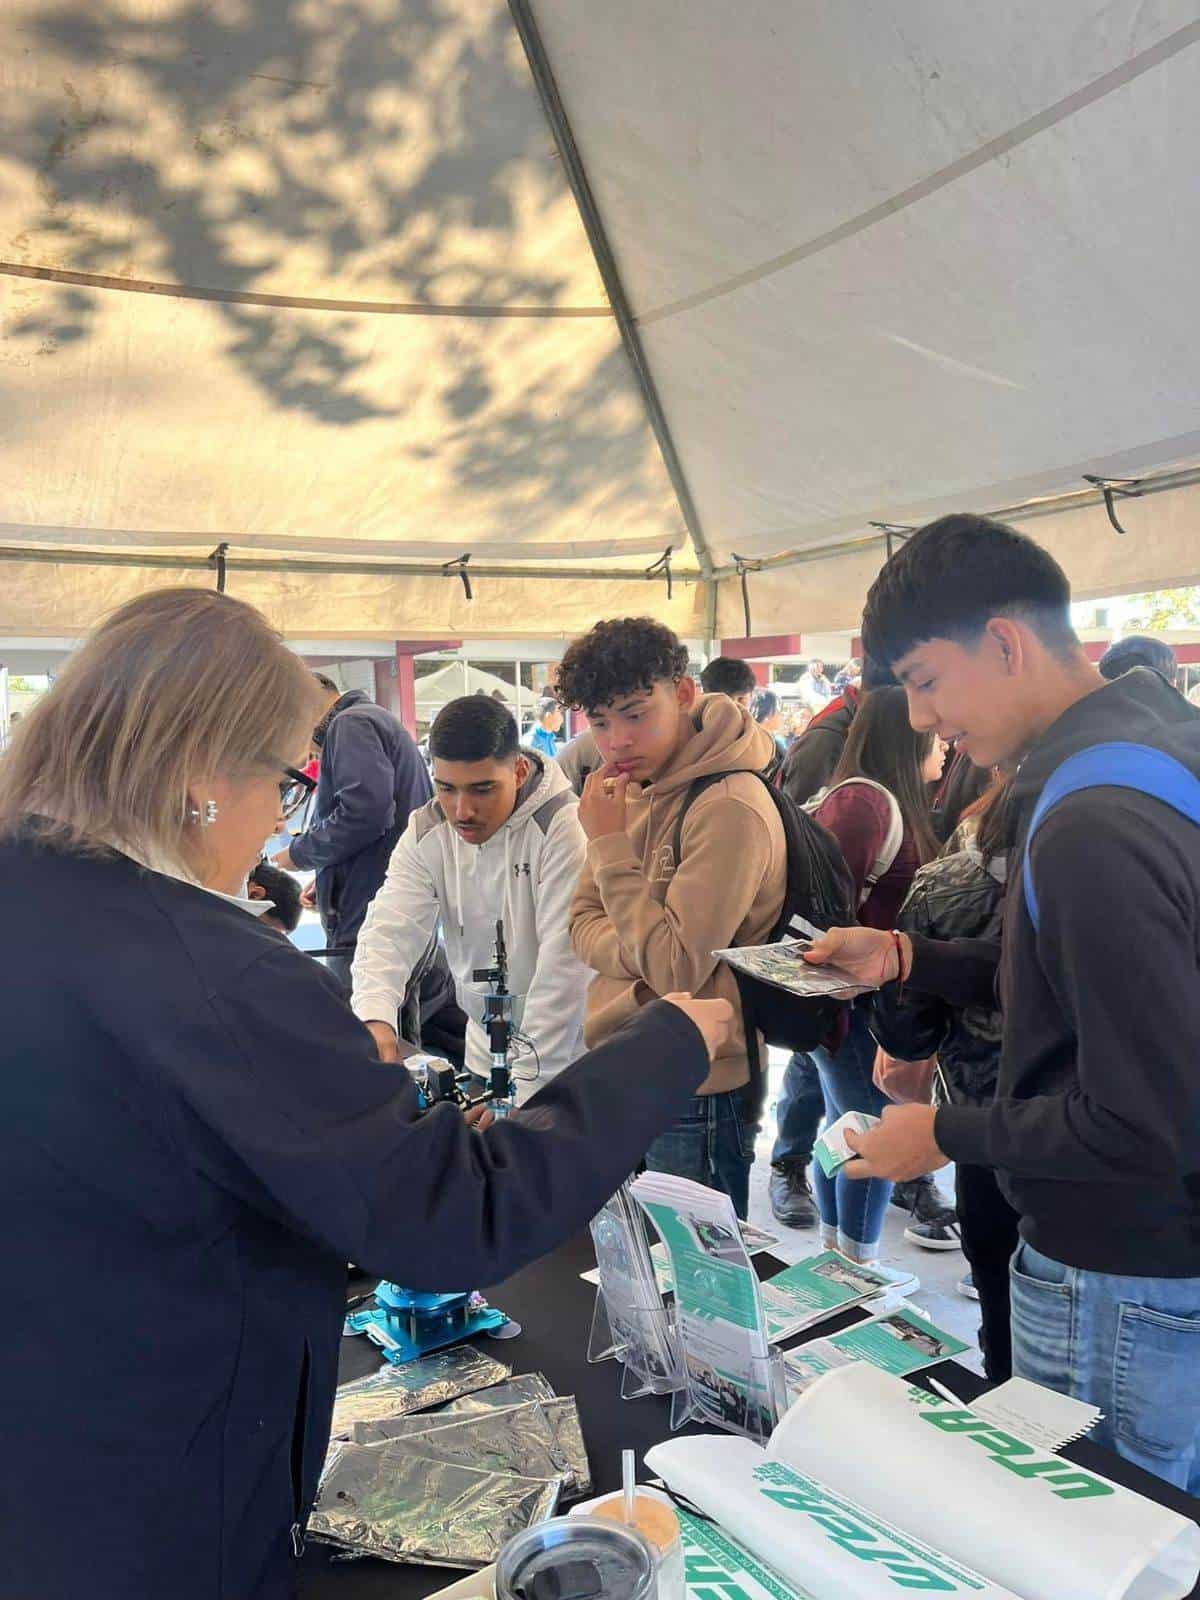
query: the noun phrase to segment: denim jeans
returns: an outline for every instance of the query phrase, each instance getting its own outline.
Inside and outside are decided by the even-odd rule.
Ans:
[[[847,1036],[833,1053],[820,1046],[813,1051],[820,1078],[828,1126],[849,1110],[879,1115],[890,1102],[872,1082],[876,1045],[868,1029],[863,1008],[852,1007]],[[840,1174],[830,1179],[816,1162],[812,1170],[813,1187],[823,1227],[836,1229],[852,1258],[865,1260],[875,1258],[892,1186],[890,1181],[878,1179],[852,1179]]]
[[[733,1091],[693,1097],[688,1109],[675,1125],[652,1143],[644,1158],[648,1169],[690,1179],[730,1195],[737,1217],[745,1219],[748,1213],[749,1181],[759,1123],[747,1088]]]
[[[324,964],[326,968],[337,980],[348,997],[351,991],[351,971],[353,959],[353,952],[345,955],[340,955],[324,958]]]
[[[806,1168],[812,1160],[813,1149],[824,1111],[824,1100],[817,1068],[811,1056],[797,1051],[790,1058],[786,1067],[776,1108],[777,1129],[778,1135],[770,1157],[772,1164],[787,1163]]]
[[[1075,1269],[1049,1258],[1022,1241],[1014,1253],[1010,1269],[1014,1374],[1100,1407],[1104,1415],[1088,1438],[1192,1495],[1200,1493],[1200,1278],[1135,1278]]]

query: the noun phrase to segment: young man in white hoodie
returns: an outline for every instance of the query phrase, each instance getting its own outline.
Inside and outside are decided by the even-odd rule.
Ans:
[[[466,1067],[485,1083],[492,1067],[488,1039],[480,1024],[487,985],[474,982],[473,972],[493,967],[497,921],[503,922],[511,992],[525,998],[514,1070],[519,1099],[525,1098],[580,1054],[588,972],[572,953],[568,914],[585,856],[586,842],[577,817],[577,800],[556,762],[519,748],[517,724],[505,706],[482,695],[450,701],[435,720],[429,737],[436,799],[411,815],[360,933],[352,975],[352,1010],[369,1026],[382,1060],[400,1060],[408,1051],[397,1034],[397,1015],[410,980],[424,959],[440,921],[459,1004],[467,1014]]]

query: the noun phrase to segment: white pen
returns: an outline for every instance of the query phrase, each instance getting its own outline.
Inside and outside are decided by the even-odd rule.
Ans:
[[[965,1406],[969,1409],[968,1403],[956,1395],[936,1379],[929,1377],[927,1381],[931,1389],[944,1399],[957,1406]]]

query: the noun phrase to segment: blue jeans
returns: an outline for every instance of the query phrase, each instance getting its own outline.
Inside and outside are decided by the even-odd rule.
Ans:
[[[827,1127],[849,1110],[880,1115],[889,1102],[872,1080],[876,1045],[868,1030],[864,1010],[853,1007],[850,1012],[849,1031],[834,1053],[820,1046],[813,1051],[823,1092]],[[839,1174],[830,1180],[816,1162],[811,1170],[814,1191],[823,1227],[835,1228],[855,1259],[872,1259],[876,1254],[892,1186],[891,1182],[879,1179],[855,1180]]]
[[[790,1058],[786,1066],[776,1110],[778,1136],[771,1154],[771,1164],[786,1163],[807,1168],[812,1159],[813,1149],[824,1111],[824,1100],[817,1068],[811,1056],[797,1051]]]
[[[1013,1373],[1101,1408],[1104,1416],[1087,1438],[1116,1451],[1123,1458],[1193,1495],[1200,1493],[1200,1278],[1139,1278],[1074,1269],[1050,1258],[1020,1242],[1010,1264]]]
[[[730,1195],[737,1217],[745,1219],[748,1213],[749,1181],[759,1123],[747,1090],[734,1091],[693,1097],[687,1111],[671,1129],[654,1141],[645,1155],[646,1168],[690,1179]]]

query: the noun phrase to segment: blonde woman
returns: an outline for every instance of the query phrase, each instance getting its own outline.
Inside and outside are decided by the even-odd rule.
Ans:
[[[24,722],[0,765],[0,966],[6,986],[0,1049],[0,1198],[5,1305],[0,1324],[0,1410],[6,1427],[0,1503],[5,1593],[111,1600],[274,1597],[292,1594],[302,1533],[326,1447],[342,1320],[346,1260],[423,1290],[465,1289],[500,1278],[579,1228],[690,1101],[729,1020],[725,1002],[658,1004],[560,1076],[523,1111],[481,1132],[446,1105],[417,1120],[416,1094],[405,1072],[383,1065],[331,978],[254,918],[242,897],[247,875],[297,789],[315,715],[313,678],[256,611],[224,595],[183,589],[139,598],[103,623]]]

